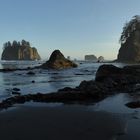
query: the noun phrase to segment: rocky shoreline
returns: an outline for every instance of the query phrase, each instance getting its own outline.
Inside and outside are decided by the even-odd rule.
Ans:
[[[140,66],[138,65],[130,66],[126,66],[122,68],[119,68],[113,65],[103,65],[101,66],[100,66],[96,73],[96,77],[94,81],[93,80],[89,81],[82,81],[79,86],[78,86],[74,88],[67,87],[59,90],[57,92],[46,94],[39,93],[35,94],[21,95],[20,94],[6,99],[1,102],[0,105],[0,109],[2,109],[10,107],[18,103],[23,103],[31,101],[36,102],[47,102],[45,103],[52,102],[73,103],[86,103],[84,104],[90,103],[94,103],[102,100],[107,97],[121,92],[122,93],[131,93],[131,95],[133,95],[137,94],[140,90]],[[129,104],[128,108],[130,106],[130,102]]]

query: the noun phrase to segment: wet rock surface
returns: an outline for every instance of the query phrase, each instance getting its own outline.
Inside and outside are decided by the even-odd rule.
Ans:
[[[135,102],[130,102],[126,104],[125,105],[130,108],[135,108],[133,109],[138,108],[140,108],[140,101],[133,101]]]
[[[31,71],[27,72],[27,75],[35,75],[35,72]]]

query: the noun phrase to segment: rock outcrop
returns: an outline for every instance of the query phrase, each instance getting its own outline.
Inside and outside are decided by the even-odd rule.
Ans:
[[[31,47],[29,42],[28,42],[24,40],[23,40],[20,42],[13,41],[12,45],[10,42],[5,43],[4,46],[1,58],[3,60],[39,60],[41,59],[39,54],[38,53],[36,48],[35,47]]]
[[[67,68],[78,67],[76,66],[78,65],[73,62],[65,58],[63,54],[58,50],[57,50],[53,51],[53,52],[50,57],[48,61],[40,66],[41,68],[46,69],[62,69]]]
[[[140,16],[135,16],[131,21],[124,26],[122,34],[120,40],[121,46],[119,50],[117,61],[122,62],[127,62],[136,63],[140,62]]]
[[[97,61],[97,57],[94,55],[85,55],[85,60],[88,61]]]
[[[104,61],[104,57],[103,56],[99,56],[98,58],[98,62],[103,62]]]

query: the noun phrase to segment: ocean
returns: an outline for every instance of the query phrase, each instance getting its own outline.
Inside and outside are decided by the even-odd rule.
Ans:
[[[13,88],[19,88],[22,95],[27,94],[35,94],[39,92],[42,93],[48,93],[57,91],[59,89],[66,87],[75,87],[79,85],[81,81],[86,80],[94,80],[96,72],[99,66],[103,64],[104,63],[96,63],[84,61],[77,61],[78,66],[79,67],[75,68],[60,70],[51,70],[37,69],[31,70],[36,74],[34,75],[28,75],[26,70],[21,71],[7,72],[0,72],[0,99],[6,98],[12,96],[11,92]],[[1,61],[0,64],[0,68],[20,68],[20,69],[24,68],[38,66],[45,62],[43,61]],[[123,64],[115,63],[113,64],[122,68]],[[34,83],[31,81],[35,81]]]

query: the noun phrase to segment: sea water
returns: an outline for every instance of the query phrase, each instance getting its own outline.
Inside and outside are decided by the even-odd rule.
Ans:
[[[78,66],[79,67],[75,68],[60,70],[51,70],[37,69],[31,70],[36,74],[34,75],[27,75],[28,71],[26,70],[19,70],[12,72],[0,72],[0,99],[3,98],[11,96],[11,92],[13,88],[19,88],[22,95],[27,94],[35,94],[39,92],[42,93],[48,93],[57,91],[59,89],[66,87],[75,87],[79,85],[81,81],[86,80],[94,80],[96,72],[99,66],[103,64],[104,63],[95,63],[87,61],[77,61]],[[45,62],[43,61],[0,61],[0,68],[14,68],[12,69],[18,68],[22,69],[23,68],[32,67],[40,65]],[[125,64],[118,63],[114,63],[114,65],[121,67]]]
[[[57,90],[65,87],[75,87],[79,85],[81,81],[86,80],[93,80],[95,79],[95,75],[98,68],[103,63],[96,63],[83,61],[79,61],[80,62],[77,62],[78,66],[79,67],[75,68],[60,70],[51,70],[37,69],[31,70],[36,74],[34,75],[27,75],[28,71],[26,70],[19,70],[12,72],[0,72],[0,98],[3,98],[11,96],[11,90],[14,88],[19,88],[22,95],[27,94],[35,94],[39,92],[42,93],[56,92]],[[0,66],[0,68],[14,68],[12,69],[18,68],[22,69],[23,68],[32,67],[40,65],[45,62],[43,61],[1,61]],[[122,66],[119,64],[115,64],[120,66]],[[31,82],[34,81],[36,82]]]

